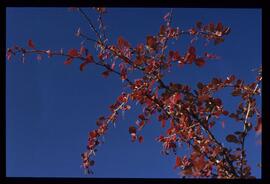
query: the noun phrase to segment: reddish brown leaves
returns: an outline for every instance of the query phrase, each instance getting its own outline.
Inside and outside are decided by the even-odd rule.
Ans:
[[[231,134],[227,136],[226,137],[226,141],[230,142],[237,143],[239,142],[236,136]]]
[[[184,62],[187,63],[191,64],[196,58],[196,51],[195,47],[191,46],[192,47],[189,47],[188,51],[185,56],[184,58]]]
[[[89,54],[86,56],[86,60],[81,64],[80,65],[80,70],[83,71],[87,64],[92,63],[94,62],[93,57],[91,54]],[[72,54],[75,54],[75,50],[74,53]]]
[[[70,64],[72,63],[73,59],[74,58],[68,58],[64,63],[65,65]]]
[[[35,48],[35,46],[34,42],[30,39],[28,41],[28,46],[33,49]]]
[[[202,58],[196,58],[195,60],[195,64],[199,67],[200,67],[204,66],[205,62],[206,61]]]
[[[216,25],[216,30],[220,32],[222,32],[223,28],[223,26],[221,22],[218,22],[217,27]]]
[[[102,71],[102,76],[106,78],[107,77],[109,76],[110,72],[111,71],[107,70],[103,72]]]
[[[142,143],[144,139],[143,136],[139,136],[138,140],[140,144],[141,143]]]
[[[195,54],[196,50],[195,47],[191,46],[190,48],[189,46],[188,52],[191,54]]]
[[[173,50],[169,51],[169,55],[168,60],[169,62],[174,61],[180,61],[182,59],[178,51],[171,51]]]
[[[262,117],[258,117],[257,119],[257,123],[255,128],[254,126],[256,132],[258,133],[256,134],[260,134],[262,130]]]
[[[135,61],[134,60],[134,65],[137,66],[141,66],[144,62],[144,58],[142,57],[137,57]]]
[[[92,55],[91,54],[87,54],[86,59],[87,62],[92,63],[94,60]]]
[[[77,49],[71,49],[68,51],[68,55],[71,57],[76,57],[80,56],[79,51],[78,53]]]
[[[119,48],[125,48],[123,47],[129,48],[130,47],[130,43],[129,45],[128,41],[124,40],[124,38],[120,36],[118,39],[117,43]]]
[[[178,167],[182,166],[182,162],[181,157],[177,156],[176,157],[174,169],[178,168]]]
[[[165,35],[166,31],[166,27],[163,25],[161,25],[160,28],[160,35],[163,36]]]
[[[157,48],[157,39],[153,36],[147,36],[146,41],[146,45],[150,48],[154,50],[158,49]]]
[[[136,129],[137,131],[136,127],[132,126],[130,126],[128,131],[129,131],[130,134],[135,133],[136,135]]]
[[[233,82],[236,78],[234,75],[230,75],[232,76],[227,77],[225,81],[224,82],[225,84],[229,84]]]

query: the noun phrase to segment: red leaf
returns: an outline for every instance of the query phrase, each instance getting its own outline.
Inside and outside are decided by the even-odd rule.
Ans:
[[[166,28],[163,24],[160,28],[160,35],[165,35],[166,29]]]
[[[180,157],[178,155],[176,158],[174,169],[176,169],[176,168],[181,166],[182,165],[182,161]]]
[[[147,36],[147,46],[155,50],[157,47],[157,42],[156,44],[157,41],[155,37],[151,36]]]
[[[132,133],[136,134],[136,127],[132,126],[130,126],[129,129],[129,133],[132,134]]]
[[[74,58],[68,58],[64,63],[65,65],[70,64],[72,63],[73,59]]]
[[[259,134],[261,133],[262,129],[262,118],[260,117],[258,118],[257,119],[257,124],[255,128],[256,133]]]
[[[94,60],[92,55],[91,54],[87,54],[86,59],[87,62],[92,63]]]
[[[98,134],[97,133],[96,131],[91,131],[89,134],[91,138],[96,138]]]
[[[217,31],[221,32],[223,30],[223,26],[221,22],[218,22],[216,29]]]
[[[146,120],[143,114],[140,114],[138,117],[142,120]]]
[[[86,61],[81,64],[80,65],[80,71],[83,71],[87,64],[91,63],[87,61]]]
[[[214,24],[212,23],[210,23],[209,26],[209,31],[214,32],[215,28]]]
[[[143,136],[139,136],[138,140],[140,144],[141,143],[142,143],[144,139]]]
[[[224,110],[222,112],[223,115],[227,116],[229,113],[228,111]]]
[[[129,48],[130,47],[129,43],[125,40],[124,39],[124,38],[120,36],[118,39],[118,43],[117,41],[119,47],[121,48],[125,47]]]
[[[136,134],[135,133],[131,133],[131,139],[133,143],[137,138]]]
[[[178,93],[174,94],[171,98],[171,103],[176,104],[180,99],[181,98],[180,93]]]
[[[108,77],[110,73],[110,72],[111,71],[107,70],[103,72],[102,75],[104,77]]]
[[[229,134],[231,135],[226,136],[226,141],[236,143],[238,143],[237,137],[235,135]]]
[[[191,54],[195,54],[196,50],[195,47],[191,46],[191,48],[190,46],[188,52]]]
[[[72,57],[76,57],[80,55],[79,54],[77,50],[78,49],[71,49],[68,51],[68,55]]]
[[[195,58],[195,63],[198,67],[202,67],[205,63],[205,62],[203,58],[197,58],[196,60]]]
[[[35,45],[31,39],[29,39],[28,42],[28,46],[33,49],[35,48]]]

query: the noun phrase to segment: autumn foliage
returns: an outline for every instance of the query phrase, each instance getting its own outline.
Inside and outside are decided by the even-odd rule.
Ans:
[[[124,82],[127,87],[110,106],[110,114],[106,116],[100,116],[96,122],[97,128],[89,132],[86,151],[81,154],[83,166],[88,173],[92,173],[95,153],[102,142],[100,138],[116,123],[120,111],[128,111],[132,109],[130,102],[139,103],[143,108],[137,119],[132,126],[128,130],[132,142],[143,143],[143,129],[149,122],[152,117],[156,117],[163,128],[167,127],[165,135],[159,135],[156,139],[162,146],[162,154],[175,154],[175,163],[174,168],[180,170],[182,175],[187,177],[216,178],[252,178],[250,168],[246,158],[245,139],[250,131],[261,132],[262,128],[261,112],[257,106],[256,97],[261,94],[260,86],[262,81],[261,68],[257,69],[258,77],[251,83],[247,83],[243,80],[237,78],[233,74],[224,78],[215,77],[208,83],[197,82],[195,89],[185,84],[171,82],[167,84],[163,80],[168,70],[173,67],[183,67],[187,65],[194,65],[199,68],[206,67],[209,60],[215,60],[219,57],[210,52],[199,53],[194,45],[198,38],[217,45],[222,43],[229,34],[231,29],[220,22],[216,23],[204,23],[197,21],[191,29],[185,30],[171,26],[173,15],[171,11],[164,16],[164,24],[160,26],[157,35],[146,35],[145,42],[133,46],[123,37],[119,36],[116,43],[111,43],[106,35],[103,17],[108,11],[104,8],[95,8],[99,17],[97,21],[99,26],[95,27],[90,17],[89,18],[81,8],[72,8],[81,14],[97,37],[91,38],[78,29],[76,36],[96,45],[96,53],[89,53],[87,48],[83,45],[79,48],[72,48],[66,52],[62,50],[57,51],[37,49],[37,45],[30,38],[26,47],[15,46],[7,49],[7,60],[18,54],[23,58],[30,54],[36,54],[39,59],[42,54],[51,57],[59,55],[64,57],[63,62],[67,65],[76,61],[80,62],[80,70],[83,71],[94,65],[104,68],[102,77],[108,77],[112,74],[118,75],[120,80]],[[241,124],[243,129],[234,131],[225,138],[227,142],[238,145],[236,149],[229,149],[217,139],[212,129],[222,116],[226,116]],[[224,109],[222,98],[215,97],[215,93],[226,88],[230,90],[230,95],[239,98],[240,102],[235,109]],[[180,52],[176,48],[170,49],[167,42],[180,40],[183,36],[189,36],[191,39],[187,49]],[[191,150],[191,154],[182,156],[177,155],[176,149],[181,149],[181,145],[186,145]],[[136,71],[140,71],[141,77],[134,79],[129,78]]]

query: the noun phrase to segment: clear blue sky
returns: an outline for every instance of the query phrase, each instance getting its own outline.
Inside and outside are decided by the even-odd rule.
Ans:
[[[96,128],[96,119],[101,115],[107,115],[109,111],[108,106],[113,103],[121,91],[123,84],[115,75],[105,79],[100,75],[103,70],[93,65],[88,66],[84,72],[80,72],[78,62],[67,66],[63,64],[64,58],[56,57],[37,62],[34,57],[30,57],[24,65],[18,60],[6,63],[6,96],[7,176],[56,177],[87,177],[80,166],[81,162],[80,154],[86,149],[88,131]],[[261,31],[261,10],[255,9],[184,9],[174,8],[173,25],[186,29],[194,25],[196,21],[200,20],[205,23],[222,21],[223,24],[232,27],[232,32],[223,44],[202,48],[221,56],[220,60],[207,62],[206,66],[200,69],[195,66],[187,66],[182,69],[175,68],[167,79],[193,85],[200,81],[208,82],[214,76],[225,77],[232,74],[249,82],[255,79],[255,73],[250,70],[261,65]],[[153,140],[163,132],[159,122],[154,121],[142,131],[145,139],[143,144],[131,143],[127,128],[134,123],[140,111],[140,106],[133,106],[130,112],[125,113],[124,119],[119,119],[116,128],[111,128],[105,138],[105,144],[100,147],[96,157],[96,164],[94,168],[95,175],[89,177],[130,177],[153,178],[178,178],[178,171],[173,169],[175,158],[171,156],[162,156],[160,152],[163,146]],[[85,22],[78,13],[69,11],[65,8],[7,8],[7,35],[6,46],[11,48],[14,44],[26,46],[28,39],[32,38],[38,48],[49,49],[59,49],[79,48],[81,40],[73,35],[78,28],[91,34]],[[157,33],[162,22],[162,18],[169,9],[125,8],[126,9],[109,8],[105,20],[112,42],[120,35],[131,42],[133,46],[141,42],[145,42],[145,36]],[[261,160],[261,146],[255,143],[261,138],[253,133],[247,137],[248,162],[252,165],[252,173],[257,177],[261,177],[261,170],[256,166]],[[225,142],[224,137],[233,129],[237,128],[241,131],[241,126],[234,121],[227,121],[225,129],[221,129],[221,123],[216,124],[215,133],[220,141]],[[234,106],[238,101],[229,97],[225,92],[218,95],[225,98],[224,103],[228,110]],[[183,38],[173,45],[183,51],[187,46],[187,39]],[[92,9],[88,13],[96,20]],[[89,44],[90,51],[94,53],[93,45]],[[184,152],[179,150],[180,155]]]

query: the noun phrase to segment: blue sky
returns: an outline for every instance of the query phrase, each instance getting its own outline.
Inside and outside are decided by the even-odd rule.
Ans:
[[[79,69],[79,63],[68,65],[63,64],[65,59],[61,57],[45,58],[41,61],[36,61],[34,57],[29,57],[24,65],[17,59],[6,63],[6,98],[7,176],[58,177],[87,177],[80,166],[81,162],[80,154],[86,149],[88,131],[96,128],[95,122],[98,117],[109,113],[108,106],[113,103],[122,90],[123,85],[117,76],[112,75],[106,79],[101,76],[103,70],[93,65],[87,67],[83,73]],[[173,25],[178,26],[182,29],[187,29],[194,25],[196,21],[200,20],[204,23],[221,21],[224,25],[231,26],[232,32],[223,43],[217,46],[209,45],[205,49],[199,41],[198,45],[204,50],[215,53],[222,58],[217,61],[210,61],[202,68],[198,68],[194,65],[173,69],[166,80],[185,83],[195,86],[198,81],[208,82],[213,76],[224,77],[233,74],[249,82],[255,79],[255,73],[250,71],[261,65],[261,9],[206,9],[174,8]],[[159,123],[153,119],[152,123],[143,130],[144,144],[131,143],[127,128],[134,123],[141,109],[139,106],[132,106],[131,111],[125,113],[124,118],[120,118],[115,128],[111,129],[105,137],[105,144],[100,147],[95,159],[96,163],[93,177],[129,177],[152,178],[178,178],[178,170],[173,170],[175,160],[173,156],[162,156],[160,152],[162,146],[153,139],[164,132]],[[11,47],[15,44],[26,47],[27,40],[31,38],[38,48],[56,50],[80,47],[81,40],[74,35],[79,26],[83,32],[93,35],[79,13],[69,11],[65,8],[7,8],[7,34],[6,43],[7,47]],[[162,18],[170,9],[165,8],[109,8],[105,20],[110,38],[113,42],[121,35],[134,46],[138,43],[145,42],[146,35],[152,35],[158,32],[160,24],[164,22]],[[252,132],[247,138],[248,161],[252,167],[252,173],[257,177],[261,177],[261,170],[256,166],[261,160],[261,146],[255,143],[261,138]],[[226,135],[233,129],[237,128],[241,130],[241,126],[233,121],[227,121],[224,130],[219,123],[215,128],[215,133],[220,141],[224,142]],[[224,100],[225,108],[231,109],[240,99],[232,98],[224,91],[219,94]],[[184,37],[171,46],[183,51],[187,48],[188,39]],[[94,21],[96,17],[91,8],[88,12]],[[91,53],[95,53],[92,44],[88,44]],[[180,150],[179,154],[185,152]]]

